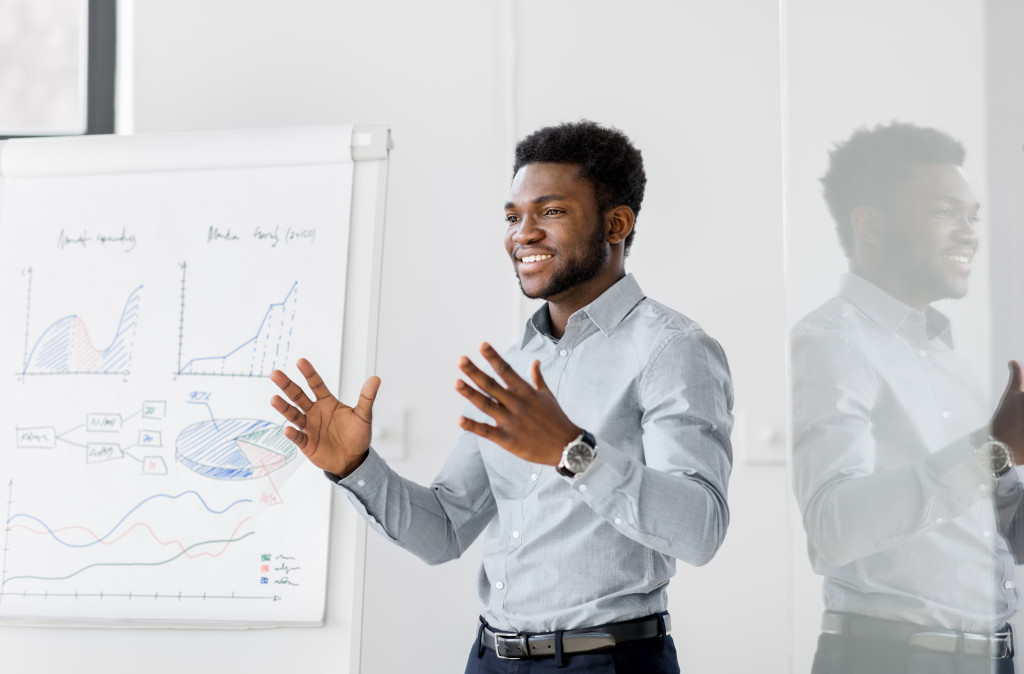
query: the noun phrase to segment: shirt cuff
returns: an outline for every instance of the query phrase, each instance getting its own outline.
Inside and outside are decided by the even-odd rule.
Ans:
[[[360,465],[346,477],[341,477],[325,470],[324,475],[331,481],[358,496],[362,493],[373,493],[382,486],[386,478],[387,469],[385,461],[376,452],[371,446],[366,457]]]
[[[593,502],[598,501],[613,493],[615,489],[621,485],[629,470],[628,465],[629,459],[620,452],[616,452],[601,444],[598,439],[596,455],[592,463],[585,471],[574,478],[569,478],[573,488],[582,494],[586,494],[586,500]]]
[[[954,498],[963,504],[968,505],[982,495],[991,492],[995,485],[995,480],[990,472],[984,469],[977,459],[975,453],[975,448],[989,438],[987,428],[982,428],[953,442],[925,459],[925,463],[932,474],[949,488]]]

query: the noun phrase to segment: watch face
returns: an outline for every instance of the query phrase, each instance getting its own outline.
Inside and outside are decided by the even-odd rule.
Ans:
[[[566,452],[566,465],[575,473],[579,473],[588,468],[593,459],[594,452],[591,446],[583,442],[579,442],[570,446]]]
[[[978,449],[979,455],[979,459],[987,463],[987,467],[992,474],[997,477],[1003,475],[1013,467],[1012,456],[1007,445],[999,441],[991,440],[981,445]]]

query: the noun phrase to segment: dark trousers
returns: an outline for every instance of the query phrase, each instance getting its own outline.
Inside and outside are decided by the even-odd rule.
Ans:
[[[605,674],[680,674],[675,647],[671,636],[665,636],[663,649],[661,638],[647,639],[622,643],[611,649],[597,652],[566,655],[564,667],[560,667],[554,656],[519,660],[501,660],[491,649],[484,649],[481,655],[477,642],[472,647],[465,670],[466,674],[533,674],[543,672],[574,674],[578,673]]]
[[[1013,658],[999,659],[955,653],[935,652],[893,641],[831,634],[820,634],[812,670],[813,674],[1014,674]]]

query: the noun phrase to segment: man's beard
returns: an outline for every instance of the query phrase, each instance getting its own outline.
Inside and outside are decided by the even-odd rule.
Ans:
[[[604,228],[596,225],[594,235],[587,241],[584,250],[576,253],[567,259],[565,266],[557,270],[547,286],[532,295],[526,292],[517,270],[516,275],[522,293],[530,298],[548,298],[562,293],[594,278],[602,271],[606,264],[610,254],[606,245]]]

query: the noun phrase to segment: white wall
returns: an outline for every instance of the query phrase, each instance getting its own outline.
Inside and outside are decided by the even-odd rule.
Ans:
[[[613,0],[499,1],[179,0],[163,3],[122,1],[131,16],[125,40],[132,47],[122,112],[137,132],[345,122],[391,124],[396,146],[391,158],[378,372],[384,380],[377,408],[408,413],[409,451],[394,464],[410,478],[429,482],[449,450],[462,400],[453,392],[456,359],[485,340],[507,343],[526,311],[503,251],[501,219],[514,139],[544,124],[587,117],[622,128],[644,152],[650,182],[628,266],[651,296],[694,317],[722,342],[732,364],[737,394],[737,463],[730,491],[733,522],[719,557],[700,569],[681,567],[669,593],[684,672],[806,671],[819,605],[792,514],[784,464],[786,307],[784,269],[803,279],[790,308],[803,310],[834,289],[838,251],[826,234],[802,233],[814,247],[783,265],[783,153],[790,153],[790,196],[818,174],[827,147],[859,124],[901,116],[950,129],[979,151],[984,140],[980,108],[953,115],[908,92],[907,75],[923,67],[909,47],[905,69],[887,69],[884,47],[907,37],[957,34],[959,99],[983,98],[978,78],[982,46],[980,0],[900,3],[786,0],[788,97],[783,96],[780,7],[762,0],[617,2]],[[410,671],[428,661],[432,672],[460,672],[474,635],[476,552],[443,567],[430,567],[371,535],[367,543],[361,671],[370,674]],[[246,636],[235,632],[190,634],[59,631],[58,642],[72,647],[47,658],[50,672],[81,662],[100,662],[105,672],[134,671],[133,659],[154,672],[230,668],[230,649],[245,647]],[[292,630],[297,657],[327,671],[347,671],[348,654],[338,640],[349,627],[334,606],[323,629]],[[0,628],[0,648],[40,649],[55,641],[51,630]],[[799,227],[818,227],[823,207],[811,198],[789,209]],[[867,105],[836,86],[839,77],[877,84]],[[288,652],[251,672],[287,670]],[[945,42],[937,38],[925,46],[942,55]],[[851,50],[871,46],[863,62]],[[171,653],[165,665],[146,656]],[[124,663],[110,661],[111,652],[126,654]],[[835,73],[820,62],[838,58]]]

